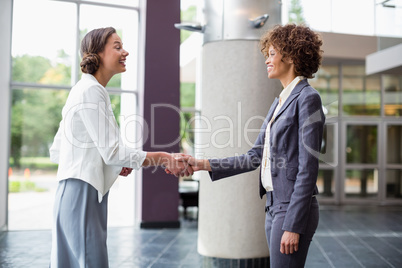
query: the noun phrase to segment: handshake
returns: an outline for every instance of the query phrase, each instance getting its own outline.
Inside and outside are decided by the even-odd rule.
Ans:
[[[197,159],[189,155],[178,153],[175,154],[171,154],[172,158],[164,167],[167,174],[171,174],[177,177],[182,176],[187,176],[192,175],[196,171],[204,170],[211,171],[211,168],[208,159]]]
[[[160,166],[164,167],[167,174],[171,174],[177,177],[182,176],[187,176],[191,175],[196,171],[204,170],[211,171],[210,162],[206,159],[197,159],[189,155],[178,153],[173,153],[171,154],[163,152],[156,152],[154,153],[147,153],[147,156],[143,164],[144,167],[149,166]],[[127,176],[131,173],[133,169],[128,167],[123,167],[119,175],[122,176]]]

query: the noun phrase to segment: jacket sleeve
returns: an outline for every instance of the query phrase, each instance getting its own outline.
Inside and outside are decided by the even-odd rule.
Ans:
[[[293,191],[284,221],[282,228],[283,230],[303,234],[306,228],[309,215],[311,202],[317,179],[319,166],[319,160],[325,116],[323,115],[321,100],[317,92],[302,95],[298,102],[298,164],[298,171]]]
[[[247,153],[238,156],[216,159],[209,159],[210,164],[212,171],[209,173],[212,180],[213,181],[219,180],[228,177],[251,171],[256,169],[260,166],[261,162],[263,149],[264,145],[265,133],[268,119],[266,118],[260,130],[259,135],[256,140],[254,145]]]
[[[129,147],[124,144],[120,136],[120,131],[110,106],[110,102],[108,94],[100,86],[96,85],[84,90],[82,103],[77,112],[82,121],[85,128],[104,161],[106,165],[111,165],[123,167],[129,167],[137,169],[141,167],[146,156],[146,152]]]

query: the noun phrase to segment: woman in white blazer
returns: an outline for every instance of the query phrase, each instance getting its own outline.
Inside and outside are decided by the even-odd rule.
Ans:
[[[59,164],[57,175],[59,182],[55,200],[52,236],[51,267],[108,267],[108,257],[106,245],[108,192],[119,175],[127,176],[134,169],[138,169],[143,166],[163,165],[173,171],[176,176],[192,174],[191,168],[176,160],[175,155],[163,152],[146,152],[125,146],[120,137],[120,132],[111,108],[110,98],[105,88],[110,79],[115,75],[126,70],[126,58],[129,54],[123,47],[122,41],[113,27],[94,29],[84,37],[81,44],[82,61],[80,65],[83,73],[81,79],[71,90],[62,112],[62,120],[50,151],[51,160]]]

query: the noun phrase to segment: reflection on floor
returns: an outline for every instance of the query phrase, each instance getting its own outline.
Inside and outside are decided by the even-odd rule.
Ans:
[[[321,211],[319,228],[313,240],[307,262],[305,267],[402,267],[402,207],[349,207],[322,206]],[[166,267],[211,267],[211,262],[205,263],[202,256],[197,253],[197,221],[183,220],[181,229],[146,230],[132,227],[113,227],[109,229],[108,240],[110,267]],[[39,231],[13,231],[2,233],[0,239],[0,267],[48,267],[51,242],[51,233],[47,230]],[[218,259],[214,267],[238,267],[234,265],[228,266],[220,266]]]

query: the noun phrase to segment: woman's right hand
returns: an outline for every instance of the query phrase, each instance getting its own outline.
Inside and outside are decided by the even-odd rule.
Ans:
[[[210,163],[208,159],[197,159],[193,157],[190,157],[187,161],[188,164],[191,165],[194,171],[199,171],[203,170],[207,171],[211,171],[211,168]]]
[[[178,153],[173,153],[169,155],[168,159],[165,163],[165,169],[166,173],[175,175],[176,177],[183,176],[188,176],[193,175],[194,172],[192,167],[189,165],[187,161],[191,156],[189,155]]]
[[[183,162],[186,164],[190,165],[190,166],[194,172],[197,171],[205,170],[207,171],[211,171],[211,167],[209,162],[208,159],[197,159],[191,156],[185,155],[176,155],[175,159],[179,162]],[[171,174],[173,173],[168,169],[165,169],[166,173]]]

